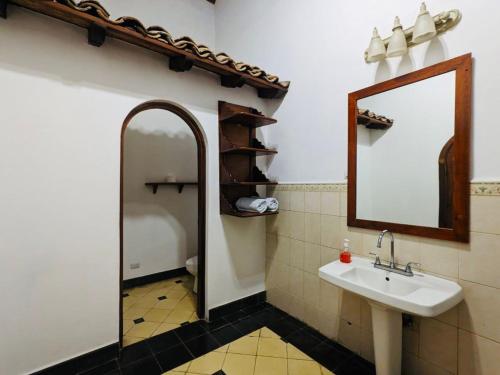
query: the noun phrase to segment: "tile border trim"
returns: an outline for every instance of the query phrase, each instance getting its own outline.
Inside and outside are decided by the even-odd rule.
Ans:
[[[147,284],[160,281],[185,275],[190,275],[185,266],[180,268],[152,274],[134,278],[126,280],[123,280],[123,289],[127,289]]]
[[[255,306],[264,302],[266,302],[267,296],[266,290],[244,298],[213,308],[209,310],[209,321],[219,320],[222,316],[237,312],[239,310],[246,308]]]
[[[280,184],[269,188],[271,192],[274,191],[292,191],[315,192],[347,192],[347,183],[336,183],[326,184],[322,183],[314,184],[309,183],[307,184]],[[471,190],[471,195],[478,196],[500,196],[500,182],[471,182],[470,186]]]

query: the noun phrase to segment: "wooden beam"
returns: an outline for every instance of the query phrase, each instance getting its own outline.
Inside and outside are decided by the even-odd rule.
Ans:
[[[7,0],[0,0],[0,17],[4,18],[5,20],[7,17]]]
[[[193,61],[189,59],[185,56],[171,56],[169,60],[169,68],[174,71],[179,72],[189,71],[193,66]]]
[[[88,29],[88,43],[93,46],[99,47],[102,46],[105,40],[106,36],[106,28],[101,26],[96,23],[91,23]]]

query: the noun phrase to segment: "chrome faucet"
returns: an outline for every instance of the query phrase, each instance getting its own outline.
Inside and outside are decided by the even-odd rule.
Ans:
[[[389,234],[391,239],[391,246],[390,261],[388,265],[381,262],[380,258],[377,253],[370,252],[370,254],[376,256],[375,262],[374,263],[374,267],[380,269],[390,272],[392,272],[406,276],[414,276],[411,265],[419,265],[419,263],[412,262],[408,262],[408,263],[404,269],[397,267],[395,262],[394,255],[394,238],[393,233],[388,230],[383,230],[380,234],[377,241],[377,248],[381,248],[383,238],[387,234]]]

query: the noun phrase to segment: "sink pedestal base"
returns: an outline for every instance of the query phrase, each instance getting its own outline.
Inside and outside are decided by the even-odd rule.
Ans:
[[[370,301],[372,320],[374,347],[376,370],[377,375],[401,375],[402,342],[402,314],[399,312],[386,306]]]

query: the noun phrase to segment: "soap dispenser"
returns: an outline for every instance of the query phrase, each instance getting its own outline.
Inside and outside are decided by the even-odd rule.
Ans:
[[[349,239],[344,239],[343,249],[341,253],[340,254],[340,261],[343,263],[351,263],[350,240],[349,242]]]

